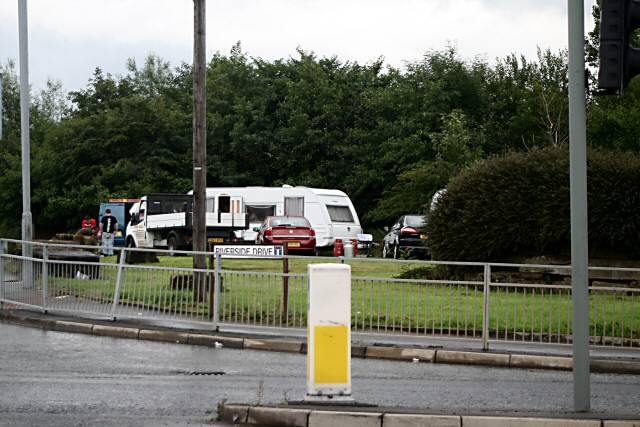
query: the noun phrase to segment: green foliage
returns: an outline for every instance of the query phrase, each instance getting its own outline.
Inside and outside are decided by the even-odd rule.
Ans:
[[[1,118],[3,126],[3,138],[0,142],[0,236],[16,238],[20,236],[20,231],[22,208],[22,157],[20,135],[20,101],[19,84],[14,61],[9,61],[5,64],[0,66],[3,88],[3,113]],[[59,86],[50,82],[47,90],[42,91],[36,99],[30,111],[31,119],[30,132],[32,136],[32,167],[36,167],[39,160],[37,154],[43,149],[42,138],[51,128],[55,127],[54,120],[61,118],[62,110],[58,109],[58,113],[54,113],[56,103],[54,101],[59,93]],[[37,180],[32,180],[32,186],[37,184]]]
[[[442,131],[434,135],[432,145],[436,158],[421,163],[409,170],[400,174],[395,185],[385,192],[377,208],[368,217],[386,219],[390,216],[395,217],[408,213],[422,212],[426,210],[435,192],[444,187],[452,176],[458,173],[461,168],[482,157],[482,146],[484,142],[484,137],[482,129],[470,130],[467,120],[462,112],[456,109],[442,118]]]
[[[623,150],[640,151],[640,132],[638,132],[637,125],[640,121],[640,78],[634,78],[626,89],[623,97],[611,96],[597,98],[592,101],[588,111],[588,140],[590,144],[617,150]]]
[[[447,193],[439,200],[438,207],[429,214],[428,229],[433,256],[438,259],[474,261],[505,261],[527,256],[548,255],[568,255],[570,246],[569,163],[567,147],[550,147],[525,153],[511,153],[475,163],[450,181]],[[636,212],[640,198],[640,155],[635,153],[606,151],[592,148],[589,153],[588,173],[589,245],[591,256],[639,257],[640,245],[637,236],[640,231],[640,215]]]
[[[513,54],[490,65],[484,59],[463,60],[453,46],[431,52],[399,69],[386,66],[381,58],[363,65],[298,50],[293,57],[272,61],[249,57],[237,43],[229,53],[211,56],[207,69],[207,181],[209,186],[281,185],[286,184],[343,189],[351,197],[365,227],[374,231],[404,213],[424,211],[435,191],[443,187],[464,168],[481,158],[511,151],[526,151],[535,147],[560,146],[567,142],[567,52],[540,51],[534,61]],[[58,82],[52,81],[32,98],[31,119],[32,208],[37,236],[45,238],[62,231],[74,231],[83,213],[96,213],[99,203],[110,197],[136,197],[151,191],[189,191],[192,179],[192,77],[190,64],[174,67],[153,54],[140,65],[129,59],[126,74],[117,77],[96,68],[85,88],[65,94]],[[21,207],[19,89],[13,63],[3,66],[5,96],[4,139],[0,145],[0,236],[19,236]],[[640,150],[635,124],[638,120],[637,84],[632,83],[624,99],[593,99],[589,111],[589,140],[591,145],[636,151]]]
[[[543,51],[539,49],[537,55],[537,61],[529,61],[523,56],[519,58],[513,54],[498,62],[492,72],[488,82],[488,96],[493,107],[493,120],[488,121],[487,128],[490,144],[486,150],[493,153],[515,149],[519,150],[548,145],[559,145],[567,141],[568,131],[567,117],[568,107],[567,99],[568,95],[568,58],[565,50],[555,54],[549,50]]]
[[[148,58],[143,70],[138,70],[133,62],[129,62],[129,75],[118,78],[103,73],[97,68],[87,88],[68,94],[74,108],[70,109],[58,83],[50,83],[34,100],[31,113],[31,142],[32,209],[37,235],[49,236],[57,232],[76,229],[83,213],[96,213],[99,203],[110,197],[135,197],[149,191],[187,191],[190,187],[190,162],[191,132],[190,103],[185,104],[177,91],[173,90],[174,75],[160,59],[152,56]],[[9,102],[8,108],[7,143],[0,150],[5,150],[2,160],[6,166],[0,173],[2,210],[0,229],[3,235],[16,235],[20,228],[21,178],[19,135],[19,91],[13,68],[9,67],[9,78],[5,84],[5,92]]]

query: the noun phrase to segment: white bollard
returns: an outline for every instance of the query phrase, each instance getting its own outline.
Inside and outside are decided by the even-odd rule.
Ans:
[[[316,403],[341,403],[353,402],[351,395],[351,348],[350,331],[351,309],[351,266],[344,264],[312,264],[308,266],[309,282],[308,302],[307,365],[307,392],[304,401]]]

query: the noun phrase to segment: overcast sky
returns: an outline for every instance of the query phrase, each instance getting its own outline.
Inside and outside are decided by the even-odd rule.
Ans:
[[[537,46],[559,50],[567,47],[567,0],[232,0],[207,0],[207,58],[217,51],[227,54],[234,43],[241,41],[243,48],[250,56],[274,59],[295,56],[296,46],[323,56],[338,56],[341,60],[368,63],[383,55],[388,64],[401,67],[405,61],[418,60],[424,52],[455,44],[463,58],[483,57],[491,62],[512,52],[534,57]],[[28,0],[30,79],[35,88],[42,88],[48,77],[61,80],[66,90],[83,88],[97,66],[112,74],[124,74],[127,58],[134,57],[140,64],[150,51],[175,65],[192,60],[193,2],[189,0]],[[0,62],[18,58],[18,0],[0,0]],[[586,0],[585,5],[585,29],[592,29],[591,8],[594,0]]]

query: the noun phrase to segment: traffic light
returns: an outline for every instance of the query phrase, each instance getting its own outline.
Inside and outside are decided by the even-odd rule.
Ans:
[[[640,28],[640,0],[600,0],[601,13],[600,30],[600,41],[599,54],[600,62],[598,82],[598,87],[609,93],[622,92],[632,78],[640,73],[640,49],[635,48],[630,45],[633,31]]]

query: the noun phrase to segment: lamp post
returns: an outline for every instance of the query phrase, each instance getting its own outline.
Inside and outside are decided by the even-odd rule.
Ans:
[[[590,386],[589,327],[588,261],[587,184],[586,123],[584,40],[584,0],[568,0],[569,44],[569,117],[570,139],[570,196],[572,284],[573,319],[572,329],[573,337],[573,375],[574,409],[577,413],[590,411]]]
[[[31,210],[30,163],[30,134],[29,89],[28,46],[27,5],[27,0],[18,0],[19,24],[19,47],[20,69],[20,94],[21,128],[22,170],[23,209],[22,218],[22,240],[26,242],[31,242],[33,235],[32,217]],[[33,286],[33,276],[32,263],[29,261],[25,261],[23,275],[23,287],[30,288]],[[22,252],[23,256],[30,258],[32,255],[32,245],[23,243]]]

